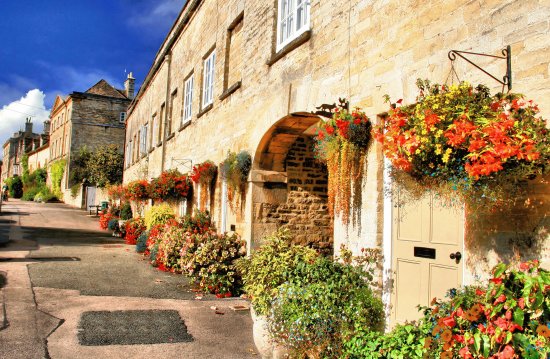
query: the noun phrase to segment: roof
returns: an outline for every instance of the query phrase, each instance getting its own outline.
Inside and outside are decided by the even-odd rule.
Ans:
[[[121,91],[116,89],[105,80],[101,78],[101,80],[85,92],[85,93],[98,95],[117,98],[128,99]]]

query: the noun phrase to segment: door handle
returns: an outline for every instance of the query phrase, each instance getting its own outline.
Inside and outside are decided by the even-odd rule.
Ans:
[[[450,254],[450,258],[456,260],[456,263],[459,263],[461,258],[462,258],[462,254],[459,252],[455,252],[457,253],[452,253]]]

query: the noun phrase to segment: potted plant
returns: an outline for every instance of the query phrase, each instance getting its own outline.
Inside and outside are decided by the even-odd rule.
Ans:
[[[240,200],[242,201],[246,187],[245,187],[247,179],[251,169],[252,162],[251,155],[246,151],[239,152],[238,154],[230,151],[224,161],[220,165],[220,173],[223,179],[227,183],[229,203],[233,208],[237,207]]]
[[[291,238],[287,230],[282,230],[265,239],[265,244],[248,257],[237,260],[236,265],[237,269],[241,274],[244,290],[251,299],[252,308],[251,313],[253,321],[253,333],[255,345],[263,358],[283,357],[285,350],[271,341],[267,325],[267,317],[270,312],[273,301],[277,294],[278,288],[286,282],[285,273],[295,268],[301,263],[315,260],[318,255],[314,250],[306,247],[291,244]]]
[[[475,88],[466,82],[451,86],[432,85],[429,81],[418,80],[420,93],[415,104],[403,106],[400,100],[392,106],[384,123],[375,130],[377,140],[382,144],[384,154],[392,163],[392,179],[401,187],[420,194],[427,190],[435,190],[441,198],[451,201],[456,200],[467,203],[470,208],[489,205],[502,205],[508,201],[513,201],[517,192],[523,186],[517,186],[520,182],[548,172],[550,160],[550,136],[544,119],[538,117],[539,110],[536,104],[520,95],[511,93],[492,96],[487,87],[480,85]]]
[[[205,162],[195,165],[190,176],[191,180],[196,184],[201,186],[200,197],[202,197],[197,200],[205,204],[208,202],[207,199],[211,192],[212,183],[216,176],[217,172],[217,166],[211,161],[205,161]],[[202,206],[199,207],[203,208]]]
[[[331,215],[338,214],[344,224],[348,224],[350,219],[350,211],[354,222],[358,219],[361,196],[363,173],[366,157],[371,140],[371,122],[364,112],[357,108],[349,111],[343,102],[333,110],[333,118],[321,121],[315,138],[316,142],[315,148],[316,156],[327,164],[328,174],[328,207]],[[351,203],[352,199],[356,202]]]

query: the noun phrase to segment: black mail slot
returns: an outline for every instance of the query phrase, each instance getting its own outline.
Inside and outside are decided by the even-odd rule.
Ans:
[[[414,256],[416,257],[434,259],[436,258],[436,251],[434,248],[420,247],[414,247]]]

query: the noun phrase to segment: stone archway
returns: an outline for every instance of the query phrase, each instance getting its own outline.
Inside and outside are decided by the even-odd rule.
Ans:
[[[284,118],[271,127],[263,137],[257,150],[251,178],[252,188],[253,221],[252,226],[252,249],[261,245],[261,239],[280,228],[286,228],[293,234],[295,243],[309,246],[328,254],[333,253],[333,227],[327,206],[328,173],[325,165],[315,159],[313,149],[314,142],[313,137],[315,126],[319,122],[319,117],[306,113],[302,114],[298,113]]]

